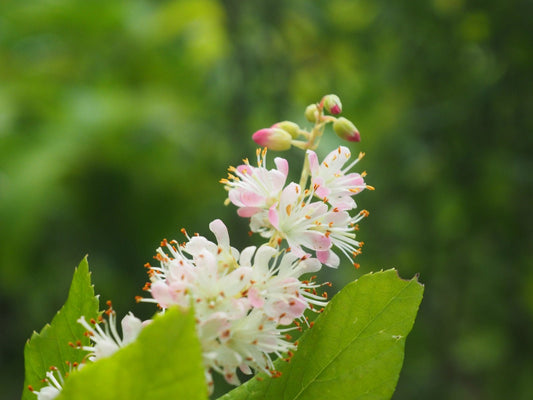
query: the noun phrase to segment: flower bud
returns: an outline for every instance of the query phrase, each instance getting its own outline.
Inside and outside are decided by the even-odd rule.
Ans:
[[[345,140],[355,142],[359,142],[361,138],[359,132],[353,123],[344,117],[339,117],[333,124],[333,128],[336,134],[341,138]]]
[[[314,123],[316,122],[318,113],[318,108],[316,104],[312,104],[308,106],[307,105],[305,112],[305,116],[308,121]]]
[[[270,128],[278,128],[283,130],[289,133],[293,139],[295,139],[299,136],[299,132],[300,128],[299,127],[296,123],[289,121],[283,121],[277,123],[271,126],[273,127]]]
[[[340,114],[342,110],[342,105],[340,100],[339,97],[333,94],[332,94],[324,96],[322,101],[324,107],[330,114],[335,115]]]
[[[255,142],[262,147],[266,147],[271,150],[282,151],[290,149],[291,145],[292,137],[289,133],[282,129],[276,128],[264,128],[254,133],[252,137]]]

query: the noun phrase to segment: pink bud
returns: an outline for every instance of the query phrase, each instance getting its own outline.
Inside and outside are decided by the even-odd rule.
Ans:
[[[322,100],[323,105],[326,110],[327,111],[331,114],[333,115],[337,115],[341,113],[342,111],[342,104],[338,96],[337,96],[333,94],[329,94],[331,95],[326,95]]]
[[[348,141],[355,142],[359,142],[361,139],[360,133],[352,122],[347,119],[343,117],[339,117],[333,124],[333,128],[336,134],[341,138]]]
[[[290,149],[291,145],[292,137],[289,133],[282,129],[276,128],[264,128],[254,133],[252,137],[255,142],[262,147],[266,147],[271,150],[282,151]]]

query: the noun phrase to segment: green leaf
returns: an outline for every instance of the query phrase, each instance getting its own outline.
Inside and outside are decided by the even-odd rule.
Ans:
[[[81,362],[86,353],[69,346],[69,342],[75,342],[79,340],[85,345],[89,345],[89,339],[84,336],[85,328],[75,321],[83,315],[88,319],[97,317],[99,308],[98,299],[94,293],[94,289],[91,283],[87,258],[86,256],[75,270],[67,301],[55,316],[50,324],[45,325],[40,333],[34,332],[30,340],[26,343],[24,351],[25,363],[25,381],[22,399],[35,400],[36,396],[26,388],[30,385],[37,390],[44,385],[41,381],[45,376],[50,366],[57,366],[63,375],[69,370],[65,362]]]
[[[110,357],[86,365],[80,370],[70,374],[57,400],[85,400],[146,399],[155,400],[182,399],[191,400],[208,398],[202,361],[200,344],[195,331],[195,322],[193,312],[183,313],[176,308],[167,310],[163,316],[156,316],[153,322],[143,329],[136,340],[118,351]]]
[[[262,399],[304,400],[309,399],[389,399],[393,394],[403,362],[405,340],[413,325],[423,292],[423,285],[419,284],[416,277],[408,281],[400,279],[395,270],[388,270],[364,276],[348,285],[335,296],[317,319],[313,327],[302,336],[298,349],[290,363],[278,360],[275,365],[282,374],[280,378],[274,379],[261,375],[226,394],[219,400]]]

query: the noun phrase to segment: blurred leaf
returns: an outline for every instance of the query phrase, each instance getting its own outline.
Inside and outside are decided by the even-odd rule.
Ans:
[[[91,283],[87,257],[80,263],[74,274],[67,301],[53,319],[51,323],[43,328],[40,333],[34,332],[31,338],[26,344],[24,351],[25,363],[25,381],[22,399],[35,399],[35,395],[26,388],[31,385],[37,390],[50,366],[56,366],[64,376],[68,371],[68,367],[65,362],[81,362],[86,353],[70,346],[68,342],[75,342],[79,340],[85,345],[89,345],[89,339],[84,336],[85,328],[76,322],[79,317],[83,315],[88,319],[98,317],[98,299],[94,294],[94,289]]]
[[[219,399],[224,400],[253,399],[389,399],[393,394],[403,362],[405,340],[413,325],[424,289],[415,278],[408,281],[400,279],[396,271],[392,269],[372,274],[368,274],[348,285],[335,296],[322,314],[318,317],[314,326],[302,338],[298,349],[290,363],[278,360],[276,366],[282,374],[281,378],[271,379],[263,375],[257,379],[252,379]]]
[[[170,309],[162,316],[157,316],[154,321],[144,328],[135,342],[121,349],[112,356],[84,366],[82,370],[72,373],[66,382],[57,400],[147,399],[153,400],[164,399],[207,399],[207,393],[203,365],[202,365],[200,344],[196,336],[194,316],[192,312],[185,314],[176,309]]]

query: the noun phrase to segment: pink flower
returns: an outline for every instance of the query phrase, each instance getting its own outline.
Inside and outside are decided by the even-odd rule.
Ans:
[[[229,201],[238,207],[238,215],[242,217],[251,217],[255,214],[268,209],[272,204],[276,202],[285,184],[288,172],[288,164],[286,160],[282,158],[275,158],[276,169],[266,170],[266,148],[262,152],[259,148],[257,152],[258,167],[254,167],[249,164],[248,160],[244,160],[244,164],[237,167],[230,167],[229,172],[228,179],[222,179],[221,183],[225,184],[228,191],[228,195]]]
[[[339,148],[329,153],[320,165],[316,153],[310,150],[307,151],[311,173],[312,180],[312,184],[315,188],[315,193],[318,197],[336,207],[340,210],[350,210],[356,208],[356,204],[352,197],[367,188],[372,189],[372,187],[367,186],[364,181],[363,176],[357,173],[346,173],[365,155],[361,152],[358,158],[347,167],[343,169],[344,164],[349,160],[351,154],[348,148],[341,146]]]
[[[336,207],[330,208],[324,201],[312,202],[314,194],[310,192],[302,193],[299,185],[291,183],[282,191],[279,202],[272,206],[269,211],[269,220],[271,227],[269,232],[271,236],[287,240],[290,249],[298,256],[306,255],[305,249],[314,251],[318,260],[325,265],[336,268],[340,263],[340,259],[333,251],[333,247],[337,248],[351,260],[359,253],[360,242],[355,239],[358,222],[369,213],[363,211],[353,218],[348,212]]]
[[[306,200],[299,185],[295,183],[290,183],[282,192],[278,203],[274,204],[269,210],[269,221],[279,237],[286,240],[290,248],[298,256],[302,256],[306,254],[302,249],[302,247],[317,251],[323,251],[328,250],[331,246],[331,240],[319,229],[320,221],[328,212],[328,206],[323,202],[311,202],[308,195]]]
[[[252,285],[248,290],[248,298],[252,307],[263,309],[266,315],[282,325],[289,325],[296,319],[301,319],[305,310],[315,305],[321,307],[325,306],[326,302],[323,297],[313,294],[314,289],[320,286],[310,281],[300,281],[301,275],[318,271],[322,266],[317,259],[304,257],[300,258],[293,252],[285,253],[264,244],[256,251],[251,274]],[[251,253],[250,260],[242,258],[240,263],[251,263]]]

